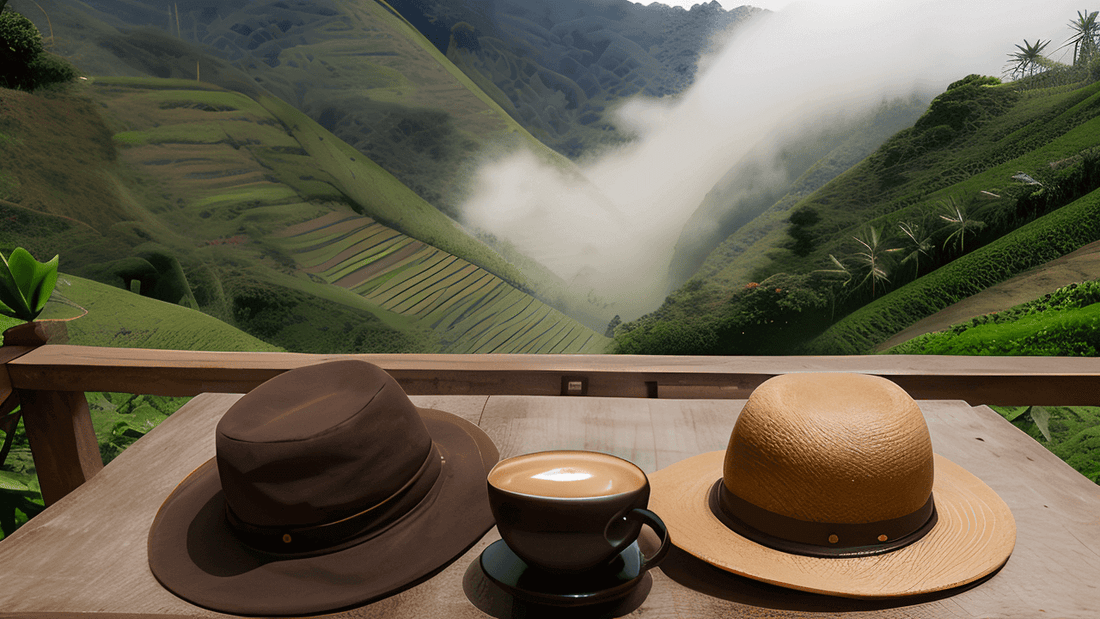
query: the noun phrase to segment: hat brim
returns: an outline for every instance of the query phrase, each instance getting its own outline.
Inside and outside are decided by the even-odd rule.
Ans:
[[[854,558],[823,558],[791,554],[760,545],[728,529],[710,510],[707,496],[715,482],[722,478],[725,451],[715,451],[689,458],[650,475],[651,492],[650,506],[667,524],[672,542],[684,551],[723,570],[779,586],[815,593],[854,598],[891,598],[946,590],[976,581],[1003,566],[1014,548],[1016,533],[1015,521],[1007,505],[991,488],[963,468],[936,454],[933,493],[939,520],[928,534],[910,545],[884,554]]]
[[[148,541],[149,566],[157,580],[170,591],[193,604],[213,610],[244,615],[300,615],[331,612],[362,605],[412,587],[442,570],[472,547],[494,524],[487,497],[485,477],[500,456],[491,439],[477,426],[455,415],[430,409],[417,408],[443,460],[442,471],[433,489],[417,508],[374,537],[359,544],[327,554],[290,558],[254,550],[242,544],[226,523],[224,500],[215,459],[208,460],[182,481],[164,501],[151,526]]]

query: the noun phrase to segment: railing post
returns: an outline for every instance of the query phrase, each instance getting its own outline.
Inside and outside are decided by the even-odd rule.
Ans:
[[[44,391],[25,389],[16,389],[23,419],[45,505],[53,504],[96,474],[103,466],[86,399],[82,391]],[[5,332],[5,345],[40,346],[48,340],[64,340],[63,322],[56,324],[50,329],[41,324],[28,323]]]

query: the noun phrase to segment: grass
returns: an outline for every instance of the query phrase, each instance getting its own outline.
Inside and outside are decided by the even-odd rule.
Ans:
[[[924,334],[888,350],[889,354],[1096,356],[1100,356],[1100,279],[1065,286],[1032,301],[971,319],[940,332]],[[1043,406],[1041,402],[1029,407],[992,406],[992,408],[1087,478],[1100,485],[1100,407],[1077,407]]]
[[[308,155],[310,164],[321,169],[332,179],[333,185],[357,204],[363,214],[412,237],[473,262],[513,283],[522,285],[525,279],[519,271],[486,246],[465,234],[456,223],[409,190],[390,174],[345,143],[337,139],[307,116],[279,99],[264,97],[259,102],[286,125]]]
[[[208,315],[173,304],[154,300],[115,287],[67,274],[61,274],[53,298],[39,319],[59,319],[79,317],[66,323],[68,343],[77,345],[137,348],[236,351],[280,351],[284,349],[266,343]],[[89,392],[85,394],[103,460],[107,463],[191,398],[173,397],[129,394]],[[12,448],[0,473],[0,484],[14,480],[27,490],[0,490],[0,539],[42,509],[42,499],[29,446],[21,422],[16,430]],[[0,316],[0,332],[21,322]],[[72,306],[77,305],[87,310],[87,315],[80,316],[81,310]]]
[[[432,329],[438,336],[445,352],[550,352],[561,343],[556,341],[536,342],[536,336],[544,331],[539,325],[561,323],[571,335],[572,352],[603,352],[610,341],[549,307],[490,272],[446,252],[417,242],[367,218],[327,215],[312,222],[300,224],[270,238],[269,242],[294,257],[304,269],[332,283],[359,294],[367,301],[389,311],[414,319]]]
[[[804,347],[807,354],[862,354],[903,328],[970,295],[1019,273],[1070,252],[1100,237],[1100,189],[1087,196],[1020,228],[989,244],[953,261],[947,265],[868,304],[834,324]]]
[[[871,155],[793,205],[788,197],[731,236],[715,251],[693,279],[672,294],[656,312],[619,328],[622,350],[636,344],[650,352],[706,353],[739,345],[714,324],[734,324],[736,335],[752,327],[743,316],[739,292],[750,284],[780,277],[802,279],[808,291],[828,300],[826,310],[837,317],[815,322],[821,303],[774,318],[795,327],[766,337],[777,344],[776,354],[861,354],[922,318],[1025,269],[1053,259],[1100,238],[1100,194],[1096,194],[1094,151],[1100,128],[1100,83],[1024,98],[1012,85],[983,86],[980,79],[966,78],[939,96],[912,128],[899,132]],[[873,227],[882,232],[884,248],[903,247],[899,223],[922,221],[933,230],[931,255],[921,257],[919,273],[899,260],[886,260],[888,284],[873,291],[869,284],[855,291],[863,277],[855,261],[860,248],[854,239]],[[949,242],[950,229],[937,215],[937,205],[954,200],[985,227],[965,240],[966,256]],[[830,255],[846,262],[854,275],[850,284],[842,285],[843,276],[828,277],[822,270],[834,269]],[[1012,177],[1021,171],[1041,180],[1042,188],[1024,186]],[[679,334],[654,329],[655,322],[676,321]],[[791,212],[813,214],[795,227],[788,220]],[[804,244],[796,254],[796,240]]]
[[[939,332],[923,334],[891,348],[886,352],[894,354],[1014,355],[1019,356],[1100,356],[1097,348],[1100,343],[1100,279],[1068,285],[1028,302],[1000,311],[976,317]]]
[[[119,288],[64,273],[59,279],[55,294],[87,310],[87,315],[66,323],[70,344],[91,346],[191,350],[256,351],[279,351],[284,349],[266,343],[206,314],[177,305],[144,297]],[[52,299],[40,319],[65,318],[80,314],[78,310]],[[19,322],[0,317],[0,331]]]

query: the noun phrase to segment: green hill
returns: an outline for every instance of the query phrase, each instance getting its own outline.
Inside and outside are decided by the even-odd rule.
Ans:
[[[215,351],[254,351],[273,352],[282,350],[204,313],[175,304],[148,298],[123,289],[68,274],[62,273],[53,297],[39,319],[44,320],[64,320],[68,344],[90,346]],[[0,316],[0,332],[22,322]]]
[[[530,297],[524,275],[390,175],[295,109],[270,96],[257,100],[202,82],[141,78],[95,78],[45,96],[3,90],[0,97],[10,111],[1,130],[7,138],[0,146],[12,164],[0,208],[12,224],[0,233],[0,250],[22,245],[37,255],[61,254],[66,270],[168,302],[200,309],[280,347],[303,352],[421,352],[477,350],[491,353],[526,348],[513,338],[470,341],[487,326],[531,334],[562,331],[576,335],[533,350],[602,351],[609,341],[553,309]],[[510,297],[532,309],[518,314],[511,305],[477,308],[477,322],[428,320],[327,283],[325,278],[310,274],[273,241],[273,235],[293,225],[350,209],[431,251],[469,265],[511,290]],[[71,131],[64,137],[51,129],[64,116]]]
[[[617,329],[617,348],[624,352],[677,352],[691,354],[845,354],[862,353],[920,319],[1002,280],[1100,239],[1094,220],[1096,188],[1100,187],[1100,156],[1095,135],[1100,135],[1100,84],[1085,80],[1069,86],[1038,88],[1026,82],[1000,85],[996,79],[971,76],[953,84],[932,102],[914,126],[899,132],[868,157],[811,194],[793,202],[783,200],[729,237],[687,284],[672,294],[659,311]]]
[[[452,218],[459,217],[457,209],[468,188],[466,182],[483,151],[504,144],[528,148],[561,166],[569,162],[534,138],[384,1],[362,0],[325,4],[282,2],[278,0],[227,0],[214,5],[181,1],[170,6],[154,0],[102,0],[91,4],[67,0],[10,0],[9,9],[22,12],[51,37],[54,50],[71,60],[88,76],[173,78],[207,82],[260,101],[273,96],[299,111],[398,179],[402,184]]]
[[[56,289],[40,320],[64,320],[64,339],[70,344],[91,346],[218,351],[254,351],[273,352],[282,350],[201,312],[175,304],[148,298],[113,286],[62,273]],[[118,393],[88,392],[86,396],[102,458],[107,462],[191,399]],[[0,540],[43,508],[33,460],[21,421],[15,431],[0,473]],[[0,332],[21,322],[16,320],[0,317]]]
[[[1010,355],[1077,356],[1100,356],[1100,280],[1094,279],[1064,286],[1030,301],[1002,310],[978,316],[940,331],[919,336],[888,350],[890,354]],[[1100,483],[1100,407],[1076,407],[1044,406],[1039,402],[1029,407],[992,407],[1007,419],[1094,482]]]

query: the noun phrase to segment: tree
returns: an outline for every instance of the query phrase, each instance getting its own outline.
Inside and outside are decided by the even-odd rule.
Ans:
[[[1074,65],[1087,65],[1094,58],[1098,57],[1098,42],[1100,42],[1100,24],[1097,20],[1098,12],[1094,11],[1090,13],[1078,11],[1078,18],[1068,24],[1074,34],[1062,47],[1073,45],[1074,49]]]
[[[1041,53],[1044,48],[1050,43],[1050,40],[1043,42],[1038,38],[1034,44],[1029,44],[1025,38],[1024,46],[1016,45],[1019,51],[1008,54],[1013,62],[1008,73],[1015,79],[1017,79],[1034,74],[1035,70],[1043,65]]]
[[[897,225],[904,235],[904,240],[910,252],[901,260],[902,265],[911,261],[914,265],[914,278],[919,277],[919,260],[921,255],[930,256],[933,248],[931,229],[928,225],[908,222],[901,222]]]
[[[889,281],[886,265],[887,254],[901,250],[897,248],[886,248],[878,229],[870,225],[868,230],[861,235],[852,236],[863,249],[855,254],[855,258],[860,270],[866,273],[856,287],[861,287],[869,281],[871,283],[872,297],[877,296],[876,284],[880,282],[884,284]]]
[[[0,0],[0,87],[28,90],[56,82],[68,81],[75,77],[76,71],[67,61],[45,51],[41,34],[35,25],[23,15],[14,11],[4,10],[5,0]]]
[[[967,216],[964,208],[957,203],[953,196],[940,203],[944,212],[939,218],[945,221],[950,232],[944,242],[944,248],[952,241],[960,254],[965,253],[965,237],[968,233],[975,232],[985,227],[985,223],[971,219]]]

